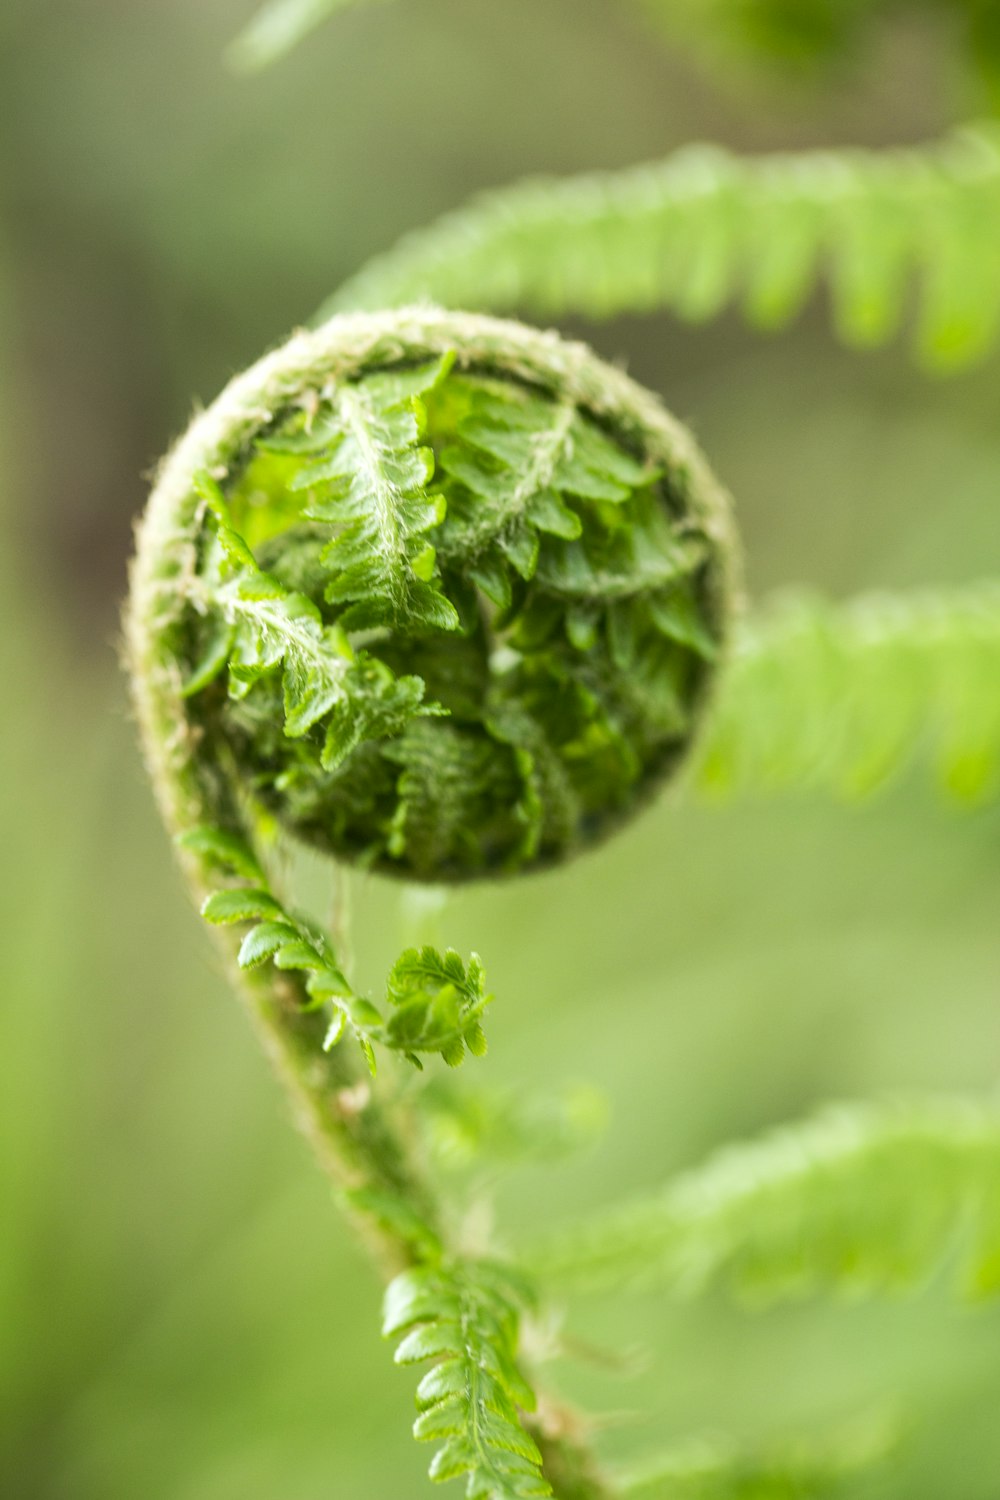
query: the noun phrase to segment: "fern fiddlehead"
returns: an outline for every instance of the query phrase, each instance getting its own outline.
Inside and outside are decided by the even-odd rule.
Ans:
[[[139,531],[126,628],[136,707],[159,802],[205,916],[213,923],[309,1133],[392,1280],[385,1331],[402,1336],[401,1361],[435,1361],[420,1385],[418,1435],[441,1442],[433,1477],[466,1476],[470,1496],[518,1497],[550,1494],[545,1464],[570,1494],[599,1495],[581,1452],[540,1431],[541,1449],[522,1419],[534,1400],[517,1363],[517,1331],[532,1292],[502,1267],[457,1253],[445,1212],[408,1145],[389,1094],[363,1081],[383,1056],[418,1065],[435,1053],[451,1066],[482,1050],[486,993],[481,962],[428,948],[406,952],[393,969],[381,1007],[356,991],[332,940],[277,892],[275,831],[339,859],[416,880],[451,881],[523,871],[566,858],[606,834],[676,770],[696,734],[726,632],[735,580],[728,504],[684,430],[650,396],[579,346],[510,323],[432,311],[342,317],[294,339],[235,381],[193,425],[164,465]]]

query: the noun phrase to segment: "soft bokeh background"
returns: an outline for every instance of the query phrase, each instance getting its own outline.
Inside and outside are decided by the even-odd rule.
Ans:
[[[531,172],[621,166],[705,136],[740,147],[914,140],[941,130],[964,105],[942,33],[898,25],[859,66],[809,86],[730,86],[670,53],[627,0],[419,0],[349,13],[274,70],[250,81],[227,74],[220,57],[251,0],[3,0],[0,9],[0,528],[0,841],[4,890],[0,974],[0,1493],[14,1500],[366,1500],[427,1493],[422,1457],[408,1438],[413,1376],[395,1371],[376,1333],[379,1290],[330,1201],[183,895],[139,765],[115,648],[131,524],[144,499],[144,475],[197,402],[301,319],[367,254],[476,189]],[[811,802],[721,809],[665,802],[603,852],[556,876],[457,896],[440,918],[444,938],[483,952],[498,1000],[488,1070],[495,1080],[597,1079],[611,1097],[607,1139],[580,1163],[525,1173],[502,1197],[507,1224],[530,1223],[656,1180],[717,1144],[837,1098],[911,1090],[992,1090],[1000,1045],[996,917],[1000,814],[958,815],[916,784],[860,810]],[[578,331],[656,388],[694,428],[738,500],[753,591],[804,578],[839,594],[864,586],[962,580],[995,571],[1000,539],[997,364],[938,383],[915,373],[903,348],[857,358],[833,347],[820,302],[781,340],[761,340],[730,319],[699,333],[660,317]],[[630,1374],[554,1372],[563,1388],[622,1418],[607,1435],[611,1452],[718,1427],[751,1437],[817,1432],[901,1397],[916,1425],[897,1492],[911,1500],[993,1500],[999,1468],[1000,1312],[970,1312],[934,1288],[920,1300],[873,1308],[791,1309],[754,1320],[719,1301],[681,1311],[656,1300],[580,1310],[573,1327],[597,1342],[650,1350]],[[356,889],[362,971],[376,982],[406,922],[398,894],[372,882]]]

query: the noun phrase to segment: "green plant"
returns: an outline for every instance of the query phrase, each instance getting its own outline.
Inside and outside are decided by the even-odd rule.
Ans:
[[[464,1478],[470,1497],[602,1500],[617,1494],[789,1497],[847,1492],[887,1445],[878,1423],[830,1442],[750,1455],[724,1442],[687,1447],[618,1474],[595,1459],[586,1421],[539,1394],[521,1337],[554,1291],[652,1282],[693,1296],[717,1279],[756,1299],[838,1288],[870,1293],[917,1287],[950,1255],[960,1254],[966,1291],[985,1297],[1000,1280],[1000,1119],[994,1106],[943,1100],[858,1106],[730,1153],[646,1200],[519,1248],[467,1240],[458,1204],[435,1179],[427,1133],[458,1121],[469,1151],[561,1149],[575,1134],[564,1113],[447,1089],[435,1071],[484,1054],[488,995],[481,960],[422,945],[399,957],[379,1004],[355,988],[340,915],[331,934],[297,906],[293,849],[307,844],[338,861],[433,884],[518,874],[571,858],[634,814],[659,785],[682,775],[714,794],[818,784],[852,797],[873,791],[923,751],[957,796],[984,801],[1000,790],[1000,708],[992,687],[1000,654],[1000,601],[993,586],[831,605],[801,597],[745,612],[728,503],[685,431],[646,393],[578,345],[495,318],[410,303],[598,314],[663,305],[700,319],[739,295],[762,324],[792,316],[822,265],[831,268],[838,330],[857,343],[886,339],[902,315],[906,274],[920,270],[920,352],[945,367],[986,352],[1000,316],[1000,152],[988,126],[929,151],[772,158],[750,163],[704,149],[630,174],[498,193],[404,242],[341,289],[320,321],[232,383],[165,461],[139,534],[126,629],[135,700],[156,793],[189,878],[314,1144],[388,1279],[384,1326],[402,1364],[430,1364],[418,1387],[417,1438],[435,1443],[432,1478]],[[273,6],[268,26],[287,41],[335,6]]]

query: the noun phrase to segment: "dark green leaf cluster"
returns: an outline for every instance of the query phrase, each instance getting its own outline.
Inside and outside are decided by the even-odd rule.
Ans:
[[[227,495],[202,480],[210,521],[195,587],[190,698],[209,731],[225,738],[239,764],[255,767],[254,793],[294,831],[325,849],[368,865],[427,879],[452,879],[556,860],[606,831],[683,755],[719,645],[722,607],[710,578],[718,547],[687,504],[685,472],[666,474],[571,402],[507,377],[455,371],[446,357],[431,364],[380,370],[330,389],[308,392],[259,439]],[[228,663],[229,694],[218,693],[217,678]]]
[[[592,1289],[622,1283],[660,1284],[691,1296],[719,1280],[755,1302],[827,1290],[856,1294],[909,1290],[922,1284],[950,1258],[958,1259],[963,1287],[981,1298],[1000,1293],[1000,1113],[995,1106],[944,1101],[843,1107],[797,1127],[786,1127],[755,1143],[728,1148],[703,1167],[683,1175],[659,1193],[550,1238],[529,1254],[529,1263],[542,1276]]]
[[[691,41],[712,59],[769,65],[772,70],[786,70],[800,80],[804,69],[816,70],[852,60],[881,36],[886,25],[905,11],[937,21],[945,14],[954,22],[953,34],[969,57],[973,69],[996,93],[1000,78],[1000,31],[993,6],[980,0],[791,0],[664,0],[638,0],[641,5],[663,24],[669,35]]]
[[[248,925],[239,950],[238,964],[245,971],[270,961],[280,970],[300,973],[310,1005],[328,1010],[330,1021],[324,1046],[331,1049],[349,1032],[358,1043],[371,1072],[375,1073],[375,1047],[380,1044],[405,1056],[419,1068],[421,1055],[440,1055],[450,1067],[461,1065],[467,1051],[481,1057],[487,1048],[480,1020],[492,997],[486,993],[483,967],[477,954],[467,964],[450,948],[443,954],[431,947],[406,951],[394,965],[387,983],[388,1020],[366,997],[357,994],[339,964],[327,937],[312,923],[288,910],[270,891],[264,870],[248,846],[235,836],[204,826],[186,835],[182,842],[227,875],[247,882],[216,890],[203,902],[202,915],[216,925]]]
[[[867,347],[890,338],[913,300],[917,305],[919,351],[929,363],[948,368],[981,356],[993,346],[1000,323],[1000,152],[995,128],[982,125],[928,149],[797,153],[742,159],[720,148],[688,147],[669,159],[619,172],[557,181],[531,181],[482,196],[366,264],[325,306],[320,317],[342,309],[398,306],[428,298],[450,306],[529,310],[550,317],[578,311],[596,317],[663,306],[695,322],[712,317],[735,299],[758,326],[777,327],[799,312],[821,275],[829,276],[836,329],[849,342]]]
[[[437,1263],[407,1270],[391,1283],[385,1297],[383,1332],[390,1337],[402,1337],[395,1356],[398,1365],[436,1362],[417,1387],[419,1414],[413,1430],[417,1439],[441,1444],[430,1466],[431,1479],[439,1482],[464,1476],[469,1500],[528,1500],[553,1494],[542,1473],[539,1448],[526,1430],[521,1412],[534,1410],[535,1396],[517,1366],[517,1346],[521,1311],[531,1292],[506,1268],[490,1262]]]

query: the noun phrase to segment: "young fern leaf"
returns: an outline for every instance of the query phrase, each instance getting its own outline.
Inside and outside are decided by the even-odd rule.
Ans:
[[[444,496],[428,488],[435,470],[433,453],[423,443],[427,415],[419,398],[443,379],[451,365],[450,355],[414,371],[381,373],[359,383],[344,383],[332,395],[329,406],[306,432],[277,437],[262,445],[265,450],[300,453],[307,459],[289,483],[292,493],[308,492],[304,518],[338,528],[322,557],[331,564],[331,579],[326,591],[327,602],[348,605],[338,620],[345,630],[399,625],[412,630],[457,630],[458,613],[441,591],[434,546],[425,535],[445,517]]]
[[[917,287],[919,352],[928,363],[947,369],[984,355],[993,344],[1000,324],[1000,138],[992,124],[962,130],[937,146],[908,150],[816,152],[742,159],[715,147],[689,147],[663,163],[561,181],[531,181],[484,195],[372,260],[325,304],[318,318],[343,309],[385,307],[430,299],[453,306],[527,310],[551,318],[578,311],[595,318],[664,306],[695,322],[710,318],[732,301],[740,302],[753,323],[772,328],[792,319],[828,267],[836,330],[849,343],[865,346],[886,342],[901,320],[911,282]]]
[[[380,352],[300,389],[283,387],[254,442],[243,439],[225,488],[202,471],[197,485],[205,524],[185,584],[195,618],[186,628],[190,713],[242,763],[254,760],[254,796],[284,827],[319,847],[367,867],[439,881],[545,863],[594,838],[641,800],[641,790],[673,771],[695,734],[726,629],[731,572],[725,509],[692,446],[646,401],[628,413],[634,387],[614,377],[612,406],[595,384],[576,382],[576,350],[553,381],[545,335],[506,351],[492,321],[418,312],[397,321],[414,332],[410,358],[382,332],[398,320],[346,319],[314,338],[352,341],[365,329]],[[229,699],[213,684],[228,663]]]
[[[916,762],[929,761],[946,790],[961,800],[980,804],[1000,796],[1000,697],[995,686],[1000,674],[1000,589],[993,583],[933,593],[863,597],[837,606],[809,597],[786,597],[763,609],[741,627],[704,750],[700,771],[701,785],[711,794],[776,792],[795,787],[824,789],[852,799],[877,791]]]
[[[522,1282],[501,1266],[485,1262],[441,1263],[405,1271],[390,1284],[385,1297],[383,1332],[388,1337],[402,1336],[395,1358],[400,1365],[437,1361],[418,1386],[417,1401],[420,1412],[413,1431],[418,1440],[441,1443],[429,1469],[436,1483],[464,1476],[468,1500],[532,1500],[553,1494],[542,1473],[540,1451],[523,1424],[521,1412],[534,1410],[535,1398],[518,1367],[516,1359],[520,1313],[528,1293]]]
[[[458,441],[442,450],[442,470],[461,489],[450,505],[441,543],[442,557],[465,556],[472,559],[472,575],[498,608],[510,607],[511,589],[504,562],[528,582],[535,576],[545,536],[575,543],[583,534],[583,522],[576,506],[583,502],[623,503],[631,499],[635,489],[657,478],[655,472],[632,459],[593,425],[584,422],[574,403],[545,400],[515,386],[467,382],[454,392],[469,408],[457,427]],[[484,557],[485,550],[496,541],[501,557]]]
[[[696,1295],[718,1281],[756,1302],[829,1290],[855,1295],[914,1290],[951,1258],[957,1261],[964,1291],[980,1298],[1000,1293],[1000,1109],[994,1105],[946,1102],[839,1107],[797,1127],[785,1127],[755,1143],[725,1149],[703,1167],[682,1175],[658,1194],[551,1237],[530,1249],[524,1261],[540,1279],[591,1290],[631,1283],[662,1285],[681,1295]]]
[[[468,1052],[481,1057],[487,1048],[480,1020],[492,997],[486,993],[482,962],[473,954],[467,968],[453,949],[442,954],[432,947],[405,952],[392,969],[387,986],[387,1003],[392,1008],[387,1024],[371,1001],[356,993],[341,968],[325,935],[281,904],[267,887],[265,875],[249,848],[233,836],[208,828],[199,828],[182,838],[183,845],[211,858],[223,874],[250,879],[251,885],[226,886],[211,893],[202,904],[202,916],[215,925],[249,924],[238,953],[238,966],[245,971],[270,962],[279,970],[301,972],[310,1001],[330,1015],[324,1047],[335,1047],[348,1032],[354,1037],[372,1074],[376,1071],[376,1046],[382,1045],[401,1054],[421,1069],[421,1055],[440,1055],[450,1067],[459,1066]]]
[[[443,955],[431,945],[404,951],[388,976],[387,998],[393,1009],[387,1028],[387,1041],[420,1067],[418,1052],[438,1052],[448,1064],[455,1067],[463,1061],[466,1049],[477,1057],[486,1054],[486,1040],[479,1020],[492,998],[485,990],[485,978],[480,957],[473,953],[466,968],[456,951],[449,949]]]
[[[260,569],[250,548],[234,526],[228,504],[217,483],[203,472],[196,485],[215,519],[223,557],[219,580],[212,585],[200,581],[194,600],[205,612],[212,611],[222,625],[184,685],[188,697],[201,692],[228,663],[232,698],[243,699],[259,681],[282,670],[285,735],[299,739],[325,718],[329,724],[320,763],[332,770],[365,738],[393,733],[413,715],[422,713],[423,683],[414,676],[395,678],[378,662],[358,659],[341,624],[325,624],[315,603],[302,593],[287,589],[275,576]]]

